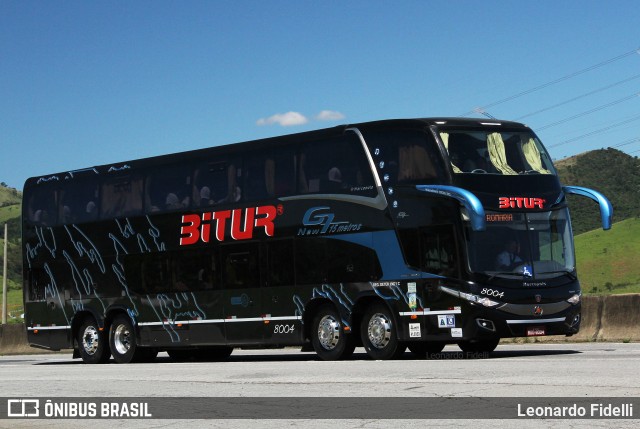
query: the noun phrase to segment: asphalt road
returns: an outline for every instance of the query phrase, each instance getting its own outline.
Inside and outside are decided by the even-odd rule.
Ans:
[[[449,346],[434,359],[418,360],[408,353],[398,361],[370,361],[362,349],[358,349],[350,361],[322,362],[312,353],[302,353],[295,349],[273,350],[236,350],[227,362],[172,362],[166,354],[160,354],[155,363],[122,365],[112,362],[105,365],[86,365],[63,354],[0,357],[0,380],[4,397],[84,397],[88,398],[151,397],[327,397],[462,397],[581,397],[588,398],[617,397],[640,398],[640,344],[598,343],[500,345],[490,357],[467,358],[454,346]],[[171,420],[52,420],[0,420],[0,427],[85,427],[89,422],[92,427],[167,427],[177,423],[190,427],[421,427],[457,427],[472,423],[477,427],[536,427],[577,426],[585,420],[569,420],[562,424],[557,420],[404,420],[400,422],[385,419],[333,420],[300,419],[290,420],[261,420],[257,426],[255,420],[194,420],[186,413],[175,417],[185,419],[179,422]],[[588,420],[590,427],[638,427],[639,406],[634,411],[634,420]]]

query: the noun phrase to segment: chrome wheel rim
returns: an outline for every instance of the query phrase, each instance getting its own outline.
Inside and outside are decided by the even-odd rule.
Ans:
[[[368,324],[367,331],[368,339],[372,346],[378,349],[384,349],[389,344],[391,337],[391,320],[385,315],[381,313],[376,313],[371,318]]]
[[[130,350],[131,344],[131,333],[128,327],[123,324],[119,324],[115,330],[113,340],[114,346],[117,352],[122,355],[126,354]]]
[[[90,325],[86,327],[83,333],[82,340],[82,346],[85,352],[89,355],[94,355],[97,351],[99,347],[99,333],[95,326]]]
[[[324,349],[328,350],[332,350],[338,345],[340,338],[340,324],[333,316],[329,315],[325,315],[320,321],[318,325],[318,329],[317,336],[320,344]]]

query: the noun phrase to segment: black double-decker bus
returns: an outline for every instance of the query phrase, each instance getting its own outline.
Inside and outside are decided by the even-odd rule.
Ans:
[[[408,350],[422,357],[454,342],[467,352],[492,352],[502,337],[573,335],[579,331],[581,290],[576,274],[572,234],[565,194],[573,193],[590,197],[599,203],[604,230],[611,227],[612,205],[597,191],[562,185],[544,147],[528,127],[514,122],[445,118],[378,121],[89,168],[28,179],[24,189],[23,237],[25,321],[31,346],[55,350],[70,349],[87,363],[148,361],[164,350],[174,359],[224,359],[237,347],[312,346],[322,360],[346,359],[361,344],[372,359],[391,359]]]

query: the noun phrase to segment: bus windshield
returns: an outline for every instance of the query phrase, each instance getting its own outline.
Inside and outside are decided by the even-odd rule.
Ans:
[[[574,250],[567,208],[559,210],[543,212],[522,213],[486,212],[487,226],[486,231],[476,232],[467,227],[467,242],[472,271],[485,274],[492,277],[527,279],[547,279],[567,275],[572,277],[575,270]]]
[[[530,174],[556,174],[551,160],[545,149],[535,135],[528,131],[491,131],[484,130],[460,130],[440,131],[439,135],[449,155],[450,164],[454,173],[461,174],[465,173],[509,175]]]

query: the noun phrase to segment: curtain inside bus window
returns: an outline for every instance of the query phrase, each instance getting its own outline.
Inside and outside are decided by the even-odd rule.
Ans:
[[[444,225],[426,228],[421,230],[420,239],[420,246],[422,258],[422,268],[424,271],[448,277],[454,277],[458,275],[458,260],[455,242],[455,234],[451,225]]]
[[[450,163],[455,174],[456,173],[462,173],[463,171],[458,167],[454,164],[454,159],[453,155],[449,152],[449,133],[441,132],[440,135],[442,141],[446,149],[449,154],[451,161]]]
[[[432,135],[421,130],[407,129],[396,129],[390,130],[382,129],[368,130],[364,129],[363,133],[365,140],[374,159],[379,176],[387,185],[393,185],[401,183],[425,184],[438,182],[439,178],[443,177],[445,167],[442,163],[441,153]]]
[[[487,146],[491,162],[496,168],[500,172],[505,175],[517,175],[517,172],[512,169],[507,162],[505,147],[502,137],[499,133],[492,133],[487,136]]]
[[[400,168],[398,174],[398,182],[414,181],[423,178],[433,178],[435,173],[435,169],[425,147],[418,145],[404,145],[399,148],[399,160]]]
[[[139,176],[121,176],[107,179],[102,185],[101,218],[107,218],[138,215],[142,212],[143,194],[143,179]]]
[[[551,172],[543,167],[540,151],[538,149],[533,138],[529,138],[528,142],[522,144],[522,151],[524,155],[526,160],[534,171],[543,174],[551,174]]]

